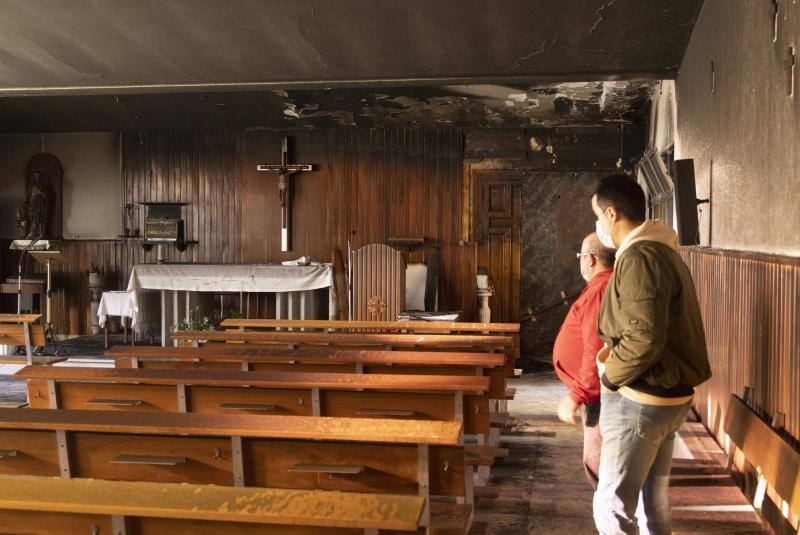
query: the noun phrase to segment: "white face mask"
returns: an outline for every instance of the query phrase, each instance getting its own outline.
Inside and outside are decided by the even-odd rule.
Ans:
[[[581,271],[581,275],[583,279],[587,282],[591,279],[590,278],[589,274],[584,272],[582,268]]]
[[[610,233],[606,233],[603,229],[599,218],[596,222],[596,233],[600,241],[605,247],[613,249],[617,249],[617,246],[614,244],[613,239]],[[613,229],[613,222],[612,224],[612,231]]]

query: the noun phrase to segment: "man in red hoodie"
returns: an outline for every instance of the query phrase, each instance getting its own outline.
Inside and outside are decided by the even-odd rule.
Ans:
[[[553,350],[553,358],[555,369],[560,379],[569,388],[569,394],[560,401],[557,414],[563,422],[575,424],[575,414],[580,408],[584,432],[584,444],[583,461],[589,483],[596,489],[598,479],[601,443],[599,426],[600,400],[600,383],[595,357],[604,344],[598,336],[598,316],[602,299],[613,268],[615,251],[602,245],[596,234],[592,233],[584,239],[579,254],[581,275],[587,282],[587,286],[570,309],[556,338]]]

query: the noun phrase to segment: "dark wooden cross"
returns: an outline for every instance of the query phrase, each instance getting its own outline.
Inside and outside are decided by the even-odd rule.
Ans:
[[[279,176],[279,181],[278,190],[281,209],[281,252],[291,251],[291,175],[298,172],[305,171],[311,171],[314,167],[310,164],[289,164],[288,137],[284,137],[282,141],[282,153],[281,164],[261,164],[257,165],[257,171],[265,171],[277,173]]]

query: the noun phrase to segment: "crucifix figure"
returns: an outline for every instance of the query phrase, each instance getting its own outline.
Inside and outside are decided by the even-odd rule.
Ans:
[[[298,172],[305,171],[311,171],[314,167],[310,164],[289,164],[288,137],[284,137],[282,141],[282,153],[281,164],[261,164],[257,165],[257,171],[265,171],[274,172],[279,175],[279,181],[278,190],[281,209],[281,251],[285,252],[291,250],[291,175]]]

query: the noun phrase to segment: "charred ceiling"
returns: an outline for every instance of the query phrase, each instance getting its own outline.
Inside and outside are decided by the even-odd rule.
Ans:
[[[233,4],[214,0],[143,0],[139,2],[111,1],[12,0],[3,3],[0,19],[0,131],[103,130],[113,128],[309,128],[446,124],[477,127],[605,124],[634,121],[655,80],[675,77],[703,2],[699,0],[462,0],[417,0],[386,2],[367,0],[239,0]]]
[[[126,129],[262,128],[269,129],[298,129],[403,126],[517,127],[620,124],[635,122],[646,105],[652,89],[652,83],[647,81],[587,82],[519,87],[488,85],[406,88],[307,90],[278,90],[258,92],[100,96],[18,97],[0,99],[0,130],[8,132],[79,131]]]

